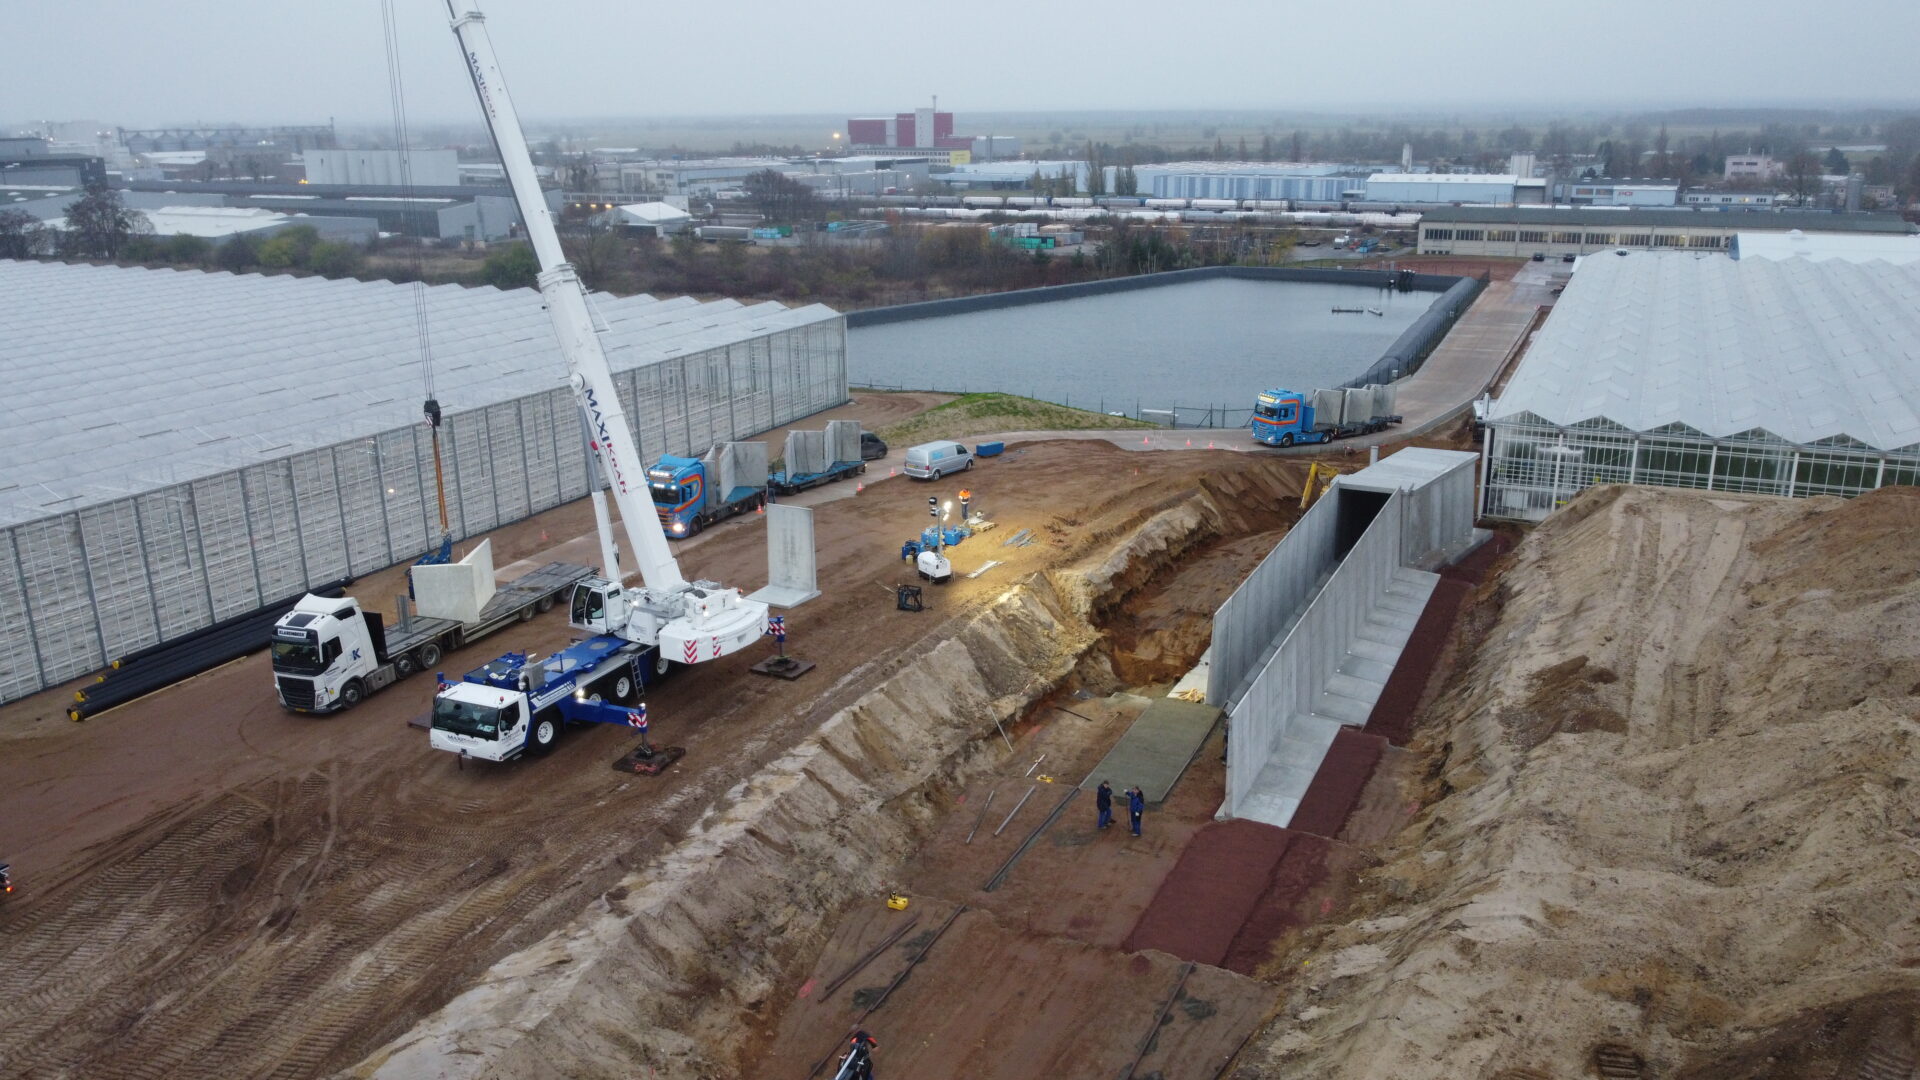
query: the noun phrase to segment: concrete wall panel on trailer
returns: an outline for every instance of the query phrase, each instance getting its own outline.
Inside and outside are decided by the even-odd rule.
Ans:
[[[1361,536],[1229,711],[1230,733],[1227,775],[1227,811],[1230,816],[1243,816],[1248,796],[1296,716],[1311,714],[1321,693],[1358,635],[1374,600],[1383,594],[1401,565],[1401,541],[1405,495],[1397,492],[1389,496]],[[1316,503],[1315,510],[1338,503],[1338,491]]]
[[[1315,413],[1315,422],[1322,424],[1340,424],[1345,414],[1346,394],[1340,389],[1319,389],[1312,392],[1311,404]]]
[[[9,701],[100,669],[110,660],[345,575],[360,576],[413,558],[436,543],[440,532],[430,439],[422,425],[410,424],[0,529],[0,616],[10,628],[0,641],[0,701]],[[743,439],[846,401],[845,329],[835,320],[773,331],[615,373],[644,456],[703,453],[714,441]],[[451,529],[460,540],[586,495],[583,424],[569,390],[559,388],[474,406],[447,399],[441,446]]]
[[[1335,564],[1334,540],[1337,524],[1334,500],[1324,498],[1311,507],[1214,614],[1206,703],[1227,709],[1289,619],[1306,606],[1319,582]]]

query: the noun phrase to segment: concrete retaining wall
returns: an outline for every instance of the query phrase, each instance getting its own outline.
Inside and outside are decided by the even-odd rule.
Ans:
[[[1325,497],[1311,507],[1214,614],[1206,703],[1228,710],[1283,630],[1285,623],[1309,603],[1314,587],[1335,565],[1336,500]]]
[[[1238,817],[1246,797],[1280,741],[1292,716],[1309,713],[1361,630],[1371,608],[1385,592],[1401,562],[1401,541],[1407,495],[1397,492],[1390,496],[1350,551],[1229,712],[1230,733],[1227,778],[1227,812]],[[1338,488],[1316,505],[1315,510],[1338,504]],[[1331,536],[1322,543],[1331,558]]]

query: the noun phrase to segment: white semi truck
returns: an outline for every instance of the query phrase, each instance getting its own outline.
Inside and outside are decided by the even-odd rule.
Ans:
[[[277,695],[283,707],[296,712],[329,713],[351,708],[365,698],[416,671],[433,668],[447,652],[548,610],[578,582],[593,576],[591,567],[555,561],[500,587],[472,622],[408,615],[403,602],[400,621],[388,627],[379,613],[364,610],[356,599],[306,595],[274,625],[270,647]]]

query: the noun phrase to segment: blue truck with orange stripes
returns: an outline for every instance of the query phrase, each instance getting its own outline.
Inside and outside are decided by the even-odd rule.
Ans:
[[[1392,385],[1370,385],[1363,387],[1314,391],[1310,394],[1275,388],[1258,394],[1249,425],[1255,441],[1278,447],[1318,444],[1377,432],[1401,422],[1402,416],[1391,412],[1394,398]]]
[[[683,539],[695,535],[709,524],[762,508],[766,503],[768,480],[765,444],[753,442],[717,444],[703,459],[664,454],[647,472],[648,485],[661,526],[670,539]]]

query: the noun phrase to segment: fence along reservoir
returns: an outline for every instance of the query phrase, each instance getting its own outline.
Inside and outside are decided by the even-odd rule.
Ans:
[[[1336,386],[1366,370],[1435,299],[1434,292],[1400,292],[1367,286],[1222,278],[851,328],[848,333],[848,377],[852,385],[962,391],[1005,391],[1112,413],[1178,408],[1181,424],[1200,424],[1211,407],[1215,424],[1241,425],[1257,392],[1279,385],[1300,390]],[[1360,314],[1334,314],[1333,308],[1360,309]],[[1165,421],[1166,416],[1148,411],[1145,418]]]

